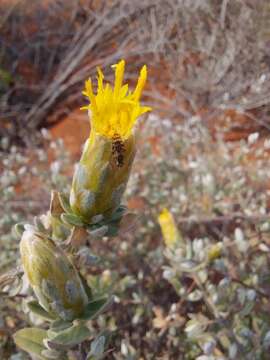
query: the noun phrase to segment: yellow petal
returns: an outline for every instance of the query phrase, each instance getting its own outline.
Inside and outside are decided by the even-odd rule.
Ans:
[[[133,95],[134,95],[134,98],[137,102],[140,98],[141,94],[146,82],[147,74],[147,69],[145,64],[141,69],[140,74],[137,84],[136,88]]]
[[[86,79],[85,85],[85,89],[86,89],[84,93],[89,97],[92,107],[93,105],[93,110],[97,110],[96,102],[94,92],[93,94],[92,86],[92,82],[90,77],[87,81]]]
[[[122,85],[124,73],[125,67],[125,62],[126,61],[122,60],[116,65],[115,70],[115,81],[114,94],[116,98],[118,96]]]
[[[98,77],[98,92],[103,92],[103,83],[104,75],[101,69],[99,68],[101,67],[97,67]]]

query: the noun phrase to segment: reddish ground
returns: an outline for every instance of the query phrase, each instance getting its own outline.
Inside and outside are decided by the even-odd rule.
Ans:
[[[88,117],[87,113],[80,110],[75,110],[68,116],[53,127],[50,131],[53,139],[57,139],[62,138],[64,142],[65,146],[69,151],[71,155],[74,159],[78,159],[80,157],[82,146],[87,138],[89,134],[90,129]]]

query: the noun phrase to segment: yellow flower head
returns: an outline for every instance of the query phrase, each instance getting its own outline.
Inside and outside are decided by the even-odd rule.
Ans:
[[[159,223],[162,231],[162,233],[166,246],[170,247],[174,247],[176,244],[180,239],[180,235],[177,228],[173,217],[171,213],[165,208],[160,214],[158,218]]]
[[[147,75],[147,70],[146,65],[142,66],[136,88],[133,92],[129,92],[127,84],[122,85],[125,66],[125,61],[121,60],[118,64],[114,65],[115,71],[115,79],[114,88],[112,88],[110,84],[106,83],[104,86],[103,82],[104,76],[100,68],[97,69],[98,73],[97,79],[98,81],[97,92],[96,96],[93,91],[91,79],[88,79],[85,84],[85,89],[82,93],[89,98],[90,104],[82,108],[90,110],[91,114],[91,121],[92,129],[97,133],[108,138],[112,138],[117,135],[121,137],[122,140],[126,140],[129,137],[134,126],[137,118],[144,113],[150,111],[151,107],[145,107],[140,105],[140,97],[146,81]]]

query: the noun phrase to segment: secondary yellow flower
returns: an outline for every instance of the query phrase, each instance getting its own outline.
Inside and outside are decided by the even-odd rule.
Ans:
[[[140,105],[140,99],[147,77],[147,70],[146,65],[142,66],[136,88],[133,92],[128,91],[128,84],[122,84],[124,75],[125,65],[125,61],[121,60],[118,64],[114,65],[115,71],[115,79],[114,88],[112,88],[110,84],[103,84],[104,76],[100,68],[98,68],[98,81],[97,94],[95,95],[93,91],[91,79],[88,79],[85,84],[85,89],[82,93],[89,98],[90,104],[83,109],[89,109],[91,114],[91,125],[93,130],[100,135],[112,139],[115,135],[120,136],[121,140],[126,140],[131,134],[133,128],[138,117],[144,113],[150,111],[151,107],[145,107]]]
[[[176,226],[174,219],[172,215],[168,210],[168,209],[164,208],[162,212],[160,214],[158,218],[159,223],[161,228],[164,241],[167,247],[172,248],[180,241],[180,234]]]
[[[123,80],[125,63],[122,59],[118,64],[114,65],[115,71],[115,83],[113,88],[108,84],[104,85],[103,81],[104,77],[102,71],[98,68],[98,76],[97,95],[94,94],[92,87],[91,79],[86,81],[86,87],[83,93],[89,98],[90,104],[84,108],[88,109],[91,123],[91,131],[89,139],[86,141],[82,156],[74,174],[70,198],[70,203],[72,211],[87,223],[90,223],[93,216],[98,215],[102,215],[108,217],[119,207],[130,173],[136,150],[135,138],[132,130],[138,117],[151,109],[140,105],[140,97],[146,81],[147,75],[147,70],[146,65],[142,67],[136,88],[133,92],[129,92],[127,84],[123,85]]]

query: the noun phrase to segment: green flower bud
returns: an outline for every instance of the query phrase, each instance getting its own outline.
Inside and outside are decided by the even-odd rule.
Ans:
[[[78,273],[71,262],[60,248],[56,246],[54,242],[47,238],[42,234],[38,232],[31,226],[27,226],[22,236],[20,244],[20,251],[24,270],[41,306],[50,313],[65,320],[72,320],[79,316],[83,311],[88,299]]]
[[[117,162],[119,154],[115,154],[114,145],[114,139],[110,139],[100,135],[92,131],[90,138],[86,142],[81,159],[76,169],[73,179],[72,187],[70,195],[70,205],[74,213],[82,218],[85,222],[90,222],[93,216],[101,214],[105,216],[110,214],[120,206],[121,199],[126,187],[135,153],[135,140],[133,135],[121,143],[122,148],[121,157],[121,167]]]

